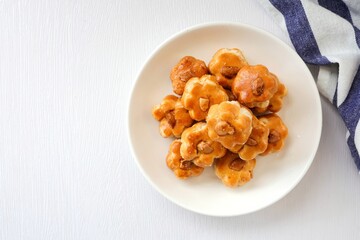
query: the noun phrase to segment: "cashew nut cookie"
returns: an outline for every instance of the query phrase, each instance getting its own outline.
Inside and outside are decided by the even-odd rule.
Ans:
[[[237,98],[240,103],[250,108],[258,107],[261,108],[266,108],[269,104],[270,100],[278,90],[278,78],[274,74],[270,73],[266,67],[262,65],[255,65],[253,66],[245,66],[239,71],[232,84],[232,92]]]
[[[216,52],[209,63],[209,70],[212,74],[216,76],[218,82],[225,88],[231,89],[232,83],[237,74],[242,67],[248,64],[245,58],[240,50],[236,48],[222,48]]]
[[[272,113],[273,114],[270,114],[259,117],[259,120],[264,123],[267,128],[269,128],[268,144],[267,148],[261,155],[263,156],[268,154],[271,153],[280,151],[283,147],[286,139],[288,135],[288,130],[286,126],[280,117],[276,114]]]
[[[181,140],[182,144],[180,148],[180,153],[183,158],[188,161],[192,161],[196,165],[202,167],[208,167],[212,165],[215,158],[223,157],[227,150],[219,143],[211,140],[208,135],[207,123],[203,122],[200,122],[195,124],[191,127],[184,130],[183,134],[181,136]]]
[[[219,103],[228,100],[228,96],[226,92],[216,81],[215,76],[209,75],[204,75],[200,78],[193,78],[188,81],[185,87],[181,100],[184,107],[188,110],[190,115],[193,119],[197,121],[201,121],[205,119],[207,115],[209,109],[211,105]]]
[[[187,161],[182,158],[180,154],[181,139],[175,139],[171,144],[166,159],[167,166],[171,169],[178,178],[183,179],[194,176],[198,176],[203,172],[204,168],[197,166],[193,163],[191,161]]]
[[[223,184],[229,187],[235,187],[242,186],[248,182],[253,178],[253,170],[256,165],[256,159],[253,159],[246,161],[239,158],[238,154],[228,151],[225,156],[216,160],[214,164],[214,168],[216,176],[223,182]]]
[[[187,81],[193,77],[200,77],[208,73],[208,69],[204,61],[195,58],[191,56],[185,56],[173,67],[170,74],[170,78],[172,82],[173,91],[177,94],[182,95]]]
[[[240,105],[238,101],[226,101],[211,106],[206,120],[208,127],[208,133],[210,138],[214,141],[220,142],[223,146],[233,152],[238,153],[241,148],[245,143],[248,139],[251,133],[252,129],[252,121],[253,115],[250,110],[245,107]]]
[[[174,136],[179,138],[184,130],[186,128],[192,125],[193,121],[188,112],[183,106],[180,99],[173,95],[167,95],[159,105],[154,106],[152,112],[153,116],[156,120],[160,121],[159,128],[161,136],[166,137]]]
[[[250,160],[255,158],[266,150],[268,145],[268,141],[269,129],[265,126],[266,125],[259,120],[258,120],[256,116],[253,116],[252,123],[252,131],[248,139],[239,152],[239,157],[244,160]]]
[[[257,107],[252,110],[257,113],[263,113],[269,111],[275,113],[281,110],[281,109],[283,105],[283,99],[287,94],[287,89],[284,84],[283,84],[280,82],[279,81],[278,90],[274,95],[269,101],[269,105],[267,107],[263,108],[259,108]]]

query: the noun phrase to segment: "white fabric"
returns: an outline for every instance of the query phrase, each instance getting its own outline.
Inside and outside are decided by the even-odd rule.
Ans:
[[[327,96],[334,96],[336,89],[337,82],[338,76],[338,67],[335,63],[330,65],[320,66],[319,68],[319,72],[317,78],[317,85],[319,90],[322,95]]]
[[[307,17],[320,51],[322,55],[327,57],[329,61],[339,63],[339,71],[337,99],[337,105],[340,106],[346,98],[360,63],[360,51],[357,45],[355,37],[349,39],[347,32],[354,32],[353,28],[349,22],[324,8],[319,7],[316,3],[306,0],[301,0]],[[331,100],[333,99],[333,95],[324,95]],[[326,89],[320,89],[321,92],[326,92]]]

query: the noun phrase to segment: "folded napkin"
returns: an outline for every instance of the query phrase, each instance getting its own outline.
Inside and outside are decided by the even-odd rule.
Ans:
[[[359,29],[360,25],[360,2],[351,0],[266,0],[258,0],[266,10],[279,24],[288,34],[296,51],[306,63],[319,66],[319,72],[316,82],[320,93],[324,96],[336,106],[348,130],[346,136],[347,143],[349,147],[351,154],[358,169],[360,172],[360,159],[359,155],[360,145],[360,125],[359,121],[360,115],[360,33]]]

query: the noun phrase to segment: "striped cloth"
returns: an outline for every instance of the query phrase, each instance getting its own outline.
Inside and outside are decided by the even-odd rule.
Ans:
[[[355,163],[360,172],[360,159],[359,155],[360,145],[360,67],[360,0],[258,0],[266,10],[279,24],[283,30],[287,32],[295,49],[302,59],[308,64],[319,66],[319,73],[316,80],[319,92],[336,106],[348,130],[346,136],[346,140]]]

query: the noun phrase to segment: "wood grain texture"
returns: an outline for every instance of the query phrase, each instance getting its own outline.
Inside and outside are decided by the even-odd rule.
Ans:
[[[313,165],[301,183],[286,197],[271,207],[250,215],[232,218],[215,218],[199,215],[180,208],[162,197],[142,177],[131,155],[127,141],[126,126],[127,103],[131,87],[142,64],[155,47],[171,35],[189,26],[210,21],[235,21],[256,25],[271,32],[285,41],[289,41],[255,1],[248,0],[236,1],[130,1],[72,0],[56,1],[31,1],[1,0],[0,5],[0,240],[37,239],[232,239],[303,239],[360,239],[360,197],[359,178],[345,143],[345,127],[332,106],[323,100],[324,116],[323,133],[319,150]]]

